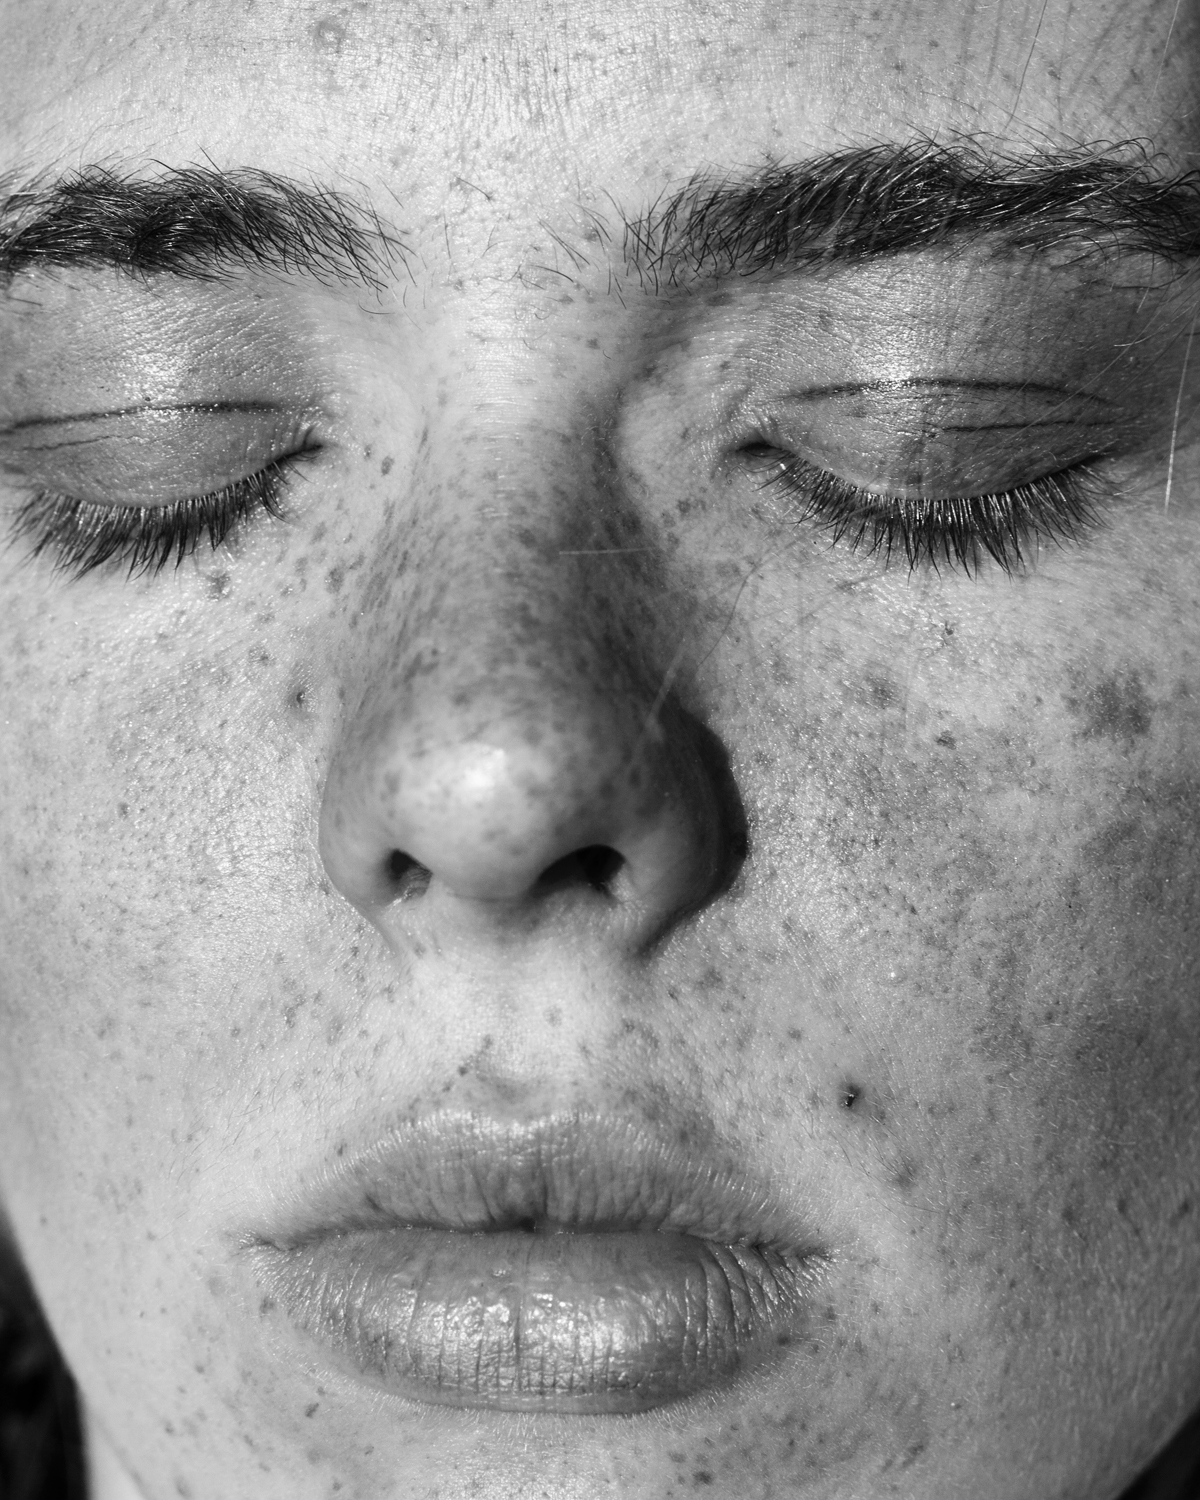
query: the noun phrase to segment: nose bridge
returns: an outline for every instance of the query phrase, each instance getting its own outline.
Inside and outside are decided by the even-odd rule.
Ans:
[[[704,899],[720,864],[718,799],[693,727],[663,683],[665,586],[652,544],[606,474],[605,454],[594,429],[566,431],[538,418],[503,432],[498,425],[447,441],[430,434],[431,460],[411,512],[428,518],[412,543],[403,601],[390,590],[358,709],[347,725],[327,781],[321,819],[321,854],[338,889],[386,932],[398,906],[413,899],[528,910],[553,899],[615,904],[645,934]]]

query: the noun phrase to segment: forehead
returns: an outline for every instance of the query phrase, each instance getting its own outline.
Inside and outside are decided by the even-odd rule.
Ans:
[[[72,167],[87,159],[214,160],[317,175],[400,196],[406,221],[485,213],[491,236],[536,217],[551,203],[594,204],[610,192],[636,196],[701,170],[744,168],[767,157],[794,159],[874,141],[972,133],[1006,146],[1069,147],[1083,141],[1146,138],[1172,158],[1186,151],[1189,94],[1196,89],[1197,17],[1171,0],[1030,0],[1030,4],[938,0],[882,6],[867,0],[828,0],[752,5],[639,0],[595,4],[504,0],[491,4],[416,5],[382,0],[193,0],[192,4],[130,0],[98,6],[74,0],[0,0],[0,34],[9,63],[0,117],[0,168]]]

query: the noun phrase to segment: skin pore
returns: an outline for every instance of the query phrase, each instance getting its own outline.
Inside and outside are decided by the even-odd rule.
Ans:
[[[45,517],[0,555],[0,1029],[0,1203],[85,1401],[96,1500],[665,1496],[1085,1500],[1116,1496],[1200,1401],[1196,958],[1200,756],[1196,287],[1187,267],[1105,240],[1042,252],[982,240],[760,274],[660,275],[624,234],[680,189],[877,145],[967,141],[1005,160],[1144,142],[1152,178],[1196,167],[1196,16],[1170,3],[639,5],[152,4],[1,0],[0,174],[45,180],[94,165],[148,180],[182,166],[271,173],[372,205],[394,238],[367,279],[260,263],[208,280],[81,265],[19,270],[0,309],[0,518],[10,532],[42,491],[155,508],[300,452],[278,505],[160,571],[57,571]],[[766,1374],[676,1405],[619,1418],[452,1409],[379,1391],[300,1346],[245,1268],[243,1237],[333,1165],[400,1125],[451,1109],[518,1123],[578,1111],[744,1160],[811,1226],[822,1264],[804,1334]],[[887,556],[812,513],[780,455],[794,454],[860,488],[988,494],[1094,459],[1085,505],[1004,560]],[[601,907],[579,881],[536,886],[560,856],[612,844],[633,897]],[[389,848],[433,872],[409,900],[379,893]]]

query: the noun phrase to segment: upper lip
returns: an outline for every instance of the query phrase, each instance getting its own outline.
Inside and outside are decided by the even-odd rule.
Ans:
[[[811,1230],[768,1182],[721,1145],[684,1144],[659,1127],[621,1117],[575,1112],[523,1122],[505,1121],[474,1113],[442,1111],[397,1125],[365,1149],[324,1166],[282,1196],[269,1220],[246,1233],[243,1244],[289,1250],[336,1233],[415,1227],[474,1233],[540,1227],[581,1232],[662,1231],[797,1255],[820,1255],[822,1251]]]

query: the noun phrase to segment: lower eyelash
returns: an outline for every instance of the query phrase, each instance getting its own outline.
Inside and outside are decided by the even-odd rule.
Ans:
[[[281,499],[297,467],[320,451],[314,446],[274,460],[264,468],[217,491],[173,501],[163,506],[108,506],[46,491],[36,493],[18,508],[11,529],[11,540],[30,542],[29,557],[51,554],[55,570],[75,580],[112,561],[127,564],[128,576],[157,575],[173,561],[177,568],[207,538],[215,551],[242,525],[261,512],[278,519],[283,515]]]
[[[1094,457],[1005,491],[939,499],[909,498],[863,489],[796,457],[778,455],[761,463],[772,470],[763,484],[778,484],[802,501],[801,521],[813,522],[829,533],[834,543],[847,541],[852,549],[882,555],[885,565],[901,554],[911,571],[925,564],[937,571],[942,564],[975,575],[988,556],[1008,574],[1022,566],[1028,549],[1049,542],[1060,544],[1079,540],[1098,524],[1100,489],[1093,469]]]

